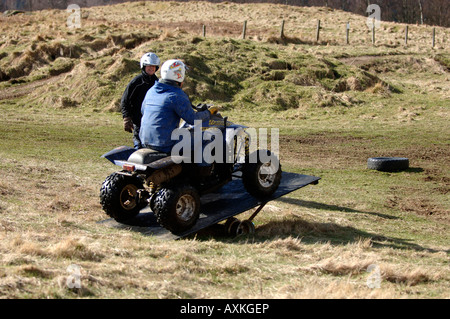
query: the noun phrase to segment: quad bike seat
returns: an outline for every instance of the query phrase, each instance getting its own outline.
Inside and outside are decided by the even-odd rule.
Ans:
[[[147,148],[143,148],[136,151],[129,156],[128,161],[129,162],[137,164],[149,164],[156,161],[169,156],[171,155],[157,151]]]

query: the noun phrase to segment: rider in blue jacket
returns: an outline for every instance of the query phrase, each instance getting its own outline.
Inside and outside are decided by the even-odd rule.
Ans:
[[[172,131],[179,127],[180,119],[184,120],[189,124],[193,125],[195,120],[209,120],[211,114],[217,113],[217,108],[213,107],[208,110],[199,112],[195,112],[187,95],[181,88],[185,77],[186,68],[183,62],[179,60],[168,60],[161,66],[161,78],[147,93],[142,104],[141,110],[142,114],[140,137],[143,147],[170,154],[173,146],[179,141],[171,139]]]

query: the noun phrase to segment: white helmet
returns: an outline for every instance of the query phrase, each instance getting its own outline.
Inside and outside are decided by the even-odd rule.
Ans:
[[[162,67],[161,68],[161,78],[163,79],[175,81],[180,83],[184,81],[186,71],[186,67],[184,63],[182,61],[174,59],[172,59],[163,63]]]
[[[156,70],[158,70],[160,62],[160,60],[158,56],[154,53],[150,52],[145,54],[141,57],[140,64],[141,69],[142,69],[146,66],[151,65],[156,66]]]

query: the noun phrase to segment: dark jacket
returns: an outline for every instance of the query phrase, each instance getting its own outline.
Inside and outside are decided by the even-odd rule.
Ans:
[[[135,125],[139,127],[141,120],[141,106],[147,92],[158,80],[157,76],[155,75],[150,76],[146,73],[143,70],[141,74],[133,78],[127,86],[122,96],[121,103],[121,109],[123,118],[130,117]]]

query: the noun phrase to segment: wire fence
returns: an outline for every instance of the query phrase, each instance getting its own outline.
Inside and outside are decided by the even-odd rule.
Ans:
[[[387,23],[382,26],[378,5],[372,5],[374,14],[369,15],[364,24],[364,18],[352,22],[352,27],[349,21],[341,20],[324,21],[319,19],[306,21],[301,26],[297,23],[286,31],[286,24],[284,19],[278,23],[279,32],[273,33],[277,26],[263,25],[259,22],[252,27],[251,34],[255,37],[270,37],[272,41],[278,41],[286,43],[329,44],[344,44],[348,45],[362,43],[366,44],[379,45],[407,46],[413,44],[434,48],[437,44],[438,29],[441,37],[440,48],[445,46],[447,39],[448,28],[430,26]],[[250,28],[246,19],[239,28],[239,22],[217,21],[208,25],[198,21],[183,22],[192,30],[201,26],[201,33],[203,37],[207,36],[209,31],[212,34],[226,34],[239,37],[243,39],[250,38],[249,33]],[[79,28],[81,24],[81,8],[77,5],[69,5],[67,10],[70,15],[67,21],[68,28]],[[148,21],[143,20],[142,23],[150,25]],[[177,22],[177,27],[182,24]]]
[[[310,26],[297,29],[297,31],[301,31],[302,36],[298,37],[288,34],[285,29],[286,24],[284,19],[279,24],[279,30],[277,38],[283,42],[294,42],[316,44],[343,44],[350,45],[353,43],[369,42],[373,45],[382,45],[388,43],[383,41],[384,33],[377,30],[380,28],[376,21],[368,23],[368,29],[364,30],[354,28],[352,29],[349,21],[342,26],[342,39],[336,38],[336,24],[331,28],[324,28],[323,21],[318,19],[314,28]],[[389,41],[393,39],[399,44],[406,46],[414,44],[414,40],[419,39],[428,43],[430,48],[435,48],[438,42],[444,47],[447,35],[445,31],[442,34],[442,41],[437,40],[438,33],[435,27],[426,27],[425,31],[423,26],[421,31],[416,34],[412,33],[409,25],[400,25],[395,27],[396,32],[395,36],[390,38]],[[239,36],[242,39],[249,39],[249,24],[246,19],[242,24],[242,31]],[[209,26],[203,24],[201,34],[203,37],[207,37]],[[371,33],[369,39],[361,34]],[[330,40],[330,35],[324,37],[328,30],[332,37]],[[256,35],[259,31],[254,31],[252,35]],[[351,34],[358,29],[358,34]],[[357,41],[352,41],[352,37],[357,38]]]

